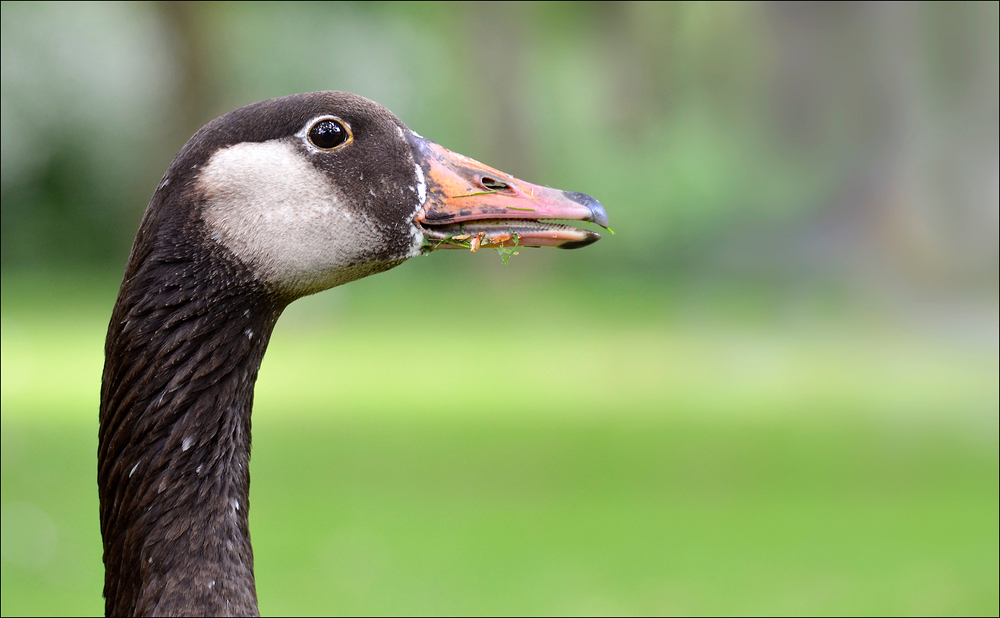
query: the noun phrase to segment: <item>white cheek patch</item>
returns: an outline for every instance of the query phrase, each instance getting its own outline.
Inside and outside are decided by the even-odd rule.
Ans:
[[[427,197],[425,177],[421,167],[418,163],[414,163],[415,175],[417,180],[416,187],[416,191],[418,199],[416,207],[411,216],[410,229],[413,240],[413,246],[411,251],[414,255],[418,255],[424,241],[424,235],[416,226],[413,221],[423,208]]]
[[[291,291],[308,293],[339,284],[338,271],[361,262],[381,240],[376,230],[365,222],[354,221],[327,176],[313,166],[292,143],[280,139],[259,143],[242,143],[215,152],[199,176],[198,186],[208,200],[203,216],[212,236],[250,266],[263,279]]]
[[[423,207],[426,199],[426,185],[424,175],[421,166],[418,164],[414,164],[417,181],[418,205],[418,210]]]

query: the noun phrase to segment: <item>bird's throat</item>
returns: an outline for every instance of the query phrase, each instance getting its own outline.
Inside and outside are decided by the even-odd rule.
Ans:
[[[203,256],[195,260],[160,260],[154,251],[140,264],[130,264],[109,328],[101,402],[98,474],[106,572],[105,596],[109,615],[244,615],[257,613],[252,554],[248,525],[249,467],[253,387],[271,332],[284,305],[256,283],[247,270],[221,256]]]

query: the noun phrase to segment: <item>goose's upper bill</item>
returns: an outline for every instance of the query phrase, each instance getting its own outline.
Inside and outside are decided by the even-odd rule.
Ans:
[[[483,246],[555,246],[563,248],[578,248],[595,242],[601,238],[598,233],[565,225],[541,224],[542,220],[576,220],[593,222],[605,228],[608,224],[607,216],[599,201],[583,193],[573,193],[536,185],[520,180],[411,133],[408,139],[427,179],[428,199],[414,219],[426,230],[426,238],[433,247],[451,248],[459,246],[454,239],[483,233],[482,242]]]

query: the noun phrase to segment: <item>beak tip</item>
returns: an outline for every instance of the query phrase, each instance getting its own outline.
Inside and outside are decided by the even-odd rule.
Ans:
[[[588,246],[596,242],[602,238],[599,234],[592,232],[588,232],[586,237],[582,240],[568,242],[558,245],[558,249],[576,249]]]
[[[592,214],[586,219],[603,227],[607,228],[609,224],[609,220],[606,212],[602,205],[593,197],[585,193],[564,191],[564,195],[569,199],[587,208]]]

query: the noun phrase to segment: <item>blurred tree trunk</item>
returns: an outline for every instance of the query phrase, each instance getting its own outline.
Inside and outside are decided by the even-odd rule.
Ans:
[[[218,68],[214,59],[213,48],[209,35],[211,27],[211,5],[205,2],[164,1],[156,4],[173,37],[176,67],[179,80],[176,90],[177,103],[173,120],[179,135],[189,136],[214,117],[217,96],[216,89]]]

